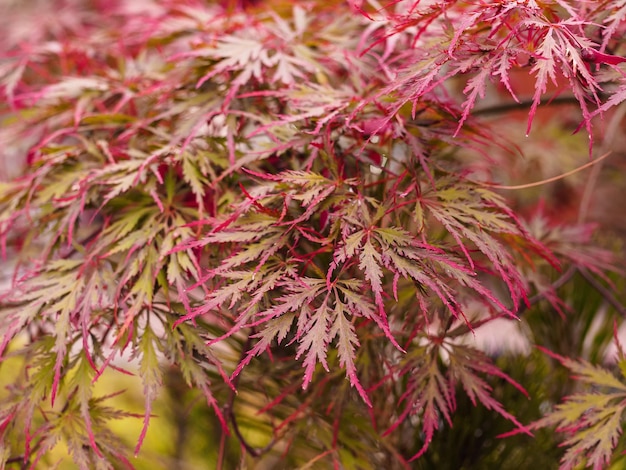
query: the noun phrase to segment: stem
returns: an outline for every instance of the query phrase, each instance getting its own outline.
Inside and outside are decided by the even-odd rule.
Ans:
[[[577,271],[577,266],[570,266],[566,272],[558,279],[553,283],[551,285],[551,289],[555,290],[561,287],[569,281]],[[546,295],[542,293],[538,293],[529,299],[528,303],[531,306],[544,299]],[[518,316],[524,312],[528,307],[525,305],[520,307],[516,313]]]
[[[578,270],[583,277],[594,287],[613,308],[615,308],[622,317],[626,318],[626,309],[615,297],[610,291],[595,278],[591,274],[588,270],[582,267],[579,267]]]
[[[246,441],[239,428],[234,411],[234,404],[237,391],[237,387],[243,372],[235,377],[232,382],[233,387],[230,392],[229,402],[224,406],[224,414],[231,423],[235,435],[246,451],[253,457],[259,457],[271,449],[275,445],[276,441],[274,437],[265,447],[259,449],[254,447]],[[251,340],[251,335],[249,335],[242,349],[240,360],[240,362],[244,359],[246,353],[250,347],[252,339]],[[218,468],[222,469],[223,459],[223,455],[220,455],[220,460]],[[222,450],[220,447],[220,454],[222,454]]]
[[[512,111],[519,110],[525,110],[531,107],[534,101],[531,97],[518,102],[512,102],[500,104],[483,108],[479,108],[472,111],[472,115],[488,115],[505,114]],[[540,106],[546,106],[550,105],[554,106],[574,104],[578,104],[578,99],[572,95],[565,95],[551,98],[545,98],[540,101]],[[606,93],[598,93],[598,97],[605,98],[608,96]]]
[[[5,463],[8,465],[21,462],[22,464],[21,468],[28,468],[28,462],[24,463],[24,456],[23,455],[19,456],[8,458]]]
[[[218,459],[216,467],[217,470],[223,470],[224,459],[226,444],[226,438],[227,436],[225,432],[222,432],[220,437],[220,441]]]
[[[579,268],[575,266],[570,266],[567,271],[551,284],[550,290],[558,289],[570,280]],[[515,314],[518,318],[533,305],[544,299],[546,296],[545,291],[536,294],[528,299],[528,304],[523,304],[516,310]],[[510,314],[500,313],[500,314],[480,320],[470,326],[472,330],[474,330],[490,322],[495,319],[510,316]],[[470,327],[466,324],[462,324],[446,335],[449,338],[461,336],[470,332]],[[448,325],[445,331],[448,331],[450,325]]]
[[[561,174],[550,178],[535,182],[519,185],[500,185],[488,183],[480,183],[483,185],[491,188],[498,189],[511,190],[524,189],[539,186],[562,179],[585,169],[600,162],[609,156],[612,153],[609,151],[594,160],[567,172]]]

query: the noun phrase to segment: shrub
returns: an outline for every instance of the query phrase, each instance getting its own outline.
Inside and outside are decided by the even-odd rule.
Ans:
[[[102,2],[31,2],[31,8],[55,8],[35,20],[17,8],[5,8],[9,21],[0,77],[6,102],[1,105],[5,161],[22,162],[18,174],[0,185],[0,238],[5,259],[14,261],[11,286],[0,304],[4,392],[0,412],[0,462],[31,466],[51,461],[56,446],[64,444],[79,468],[112,468],[130,459],[123,437],[112,431],[109,421],[135,416],[119,407],[113,392],[97,395],[94,386],[106,370],[137,374],[142,380],[145,403],[136,455],[153,420],[152,407],[162,386],[183,400],[185,387],[202,394],[218,425],[217,467],[232,466],[242,459],[261,465],[350,468],[385,468],[453,462],[452,455],[437,449],[437,435],[463,427],[468,404],[479,405],[510,422],[500,432],[514,435],[554,426],[567,435],[561,468],[607,466],[618,445],[626,384],[599,365],[611,334],[611,317],[624,311],[610,286],[620,285],[610,236],[601,245],[588,222],[592,198],[621,120],[626,89],[622,56],[626,9],[622,1],[389,2],[208,2],[197,0]],[[548,356],[533,353],[524,361],[489,354],[475,344],[476,334],[501,319],[524,319],[529,339],[551,350]],[[564,394],[574,395],[551,411],[548,406],[564,396],[537,384],[557,368],[550,357],[571,369],[593,394],[562,380]],[[581,348],[559,349],[541,327],[580,324],[566,336]],[[544,396],[523,420],[525,387]],[[482,461],[504,462],[503,442]],[[593,339],[595,358],[581,345]],[[581,179],[588,166],[594,177]],[[594,128],[606,121],[604,135]]]

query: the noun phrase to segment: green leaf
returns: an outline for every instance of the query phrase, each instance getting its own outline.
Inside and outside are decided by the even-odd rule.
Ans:
[[[575,378],[582,383],[593,387],[593,393],[580,392],[568,397],[552,411],[548,413],[541,419],[532,424],[532,428],[551,427],[555,426],[559,432],[565,433],[567,437],[564,443],[567,450],[561,462],[561,469],[569,469],[584,463],[596,469],[604,468],[609,464],[622,432],[623,419],[626,408],[626,385],[615,378],[609,371],[584,361],[576,361],[549,353],[575,374]]]
[[[140,368],[139,370],[143,385],[145,404],[144,424],[135,449],[135,455],[139,452],[146,435],[151,416],[152,405],[157,396],[162,384],[162,373],[157,351],[159,342],[158,338],[151,327],[148,324],[142,333],[138,348],[140,360]]]
[[[193,156],[187,152],[183,152],[182,157],[182,167],[184,180],[189,183],[193,192],[196,196],[196,198],[199,202],[204,196],[205,192],[205,188],[209,183],[207,179],[202,174],[196,165]]]
[[[360,260],[359,268],[363,270],[366,278],[369,281],[373,291],[378,299],[382,293],[382,282],[383,272],[381,266],[382,258],[369,239],[363,245],[359,258]]]
[[[136,121],[136,117],[131,115],[118,113],[114,113],[112,114],[101,114],[86,116],[81,119],[81,124],[88,125],[96,125],[100,124],[107,125],[122,125],[131,123]]]

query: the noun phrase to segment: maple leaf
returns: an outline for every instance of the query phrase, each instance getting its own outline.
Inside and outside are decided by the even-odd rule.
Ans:
[[[344,305],[340,301],[336,301],[335,306],[335,319],[329,331],[329,337],[333,338],[337,337],[337,346],[340,363],[346,370],[346,374],[352,386],[356,388],[363,400],[371,407],[372,404],[361,384],[357,376],[357,370],[354,359],[355,355],[355,347],[359,346],[358,338],[356,334],[354,325],[345,315],[348,305]]]
[[[512,3],[495,6],[486,5],[472,6],[455,2],[434,5],[429,8],[421,8],[416,1],[412,6],[407,5],[398,12],[388,14],[385,19],[391,26],[386,41],[395,35],[406,36],[412,48],[404,52],[405,58],[399,79],[389,85],[378,96],[396,93],[400,94],[400,102],[391,109],[393,113],[400,111],[405,103],[412,102],[414,116],[420,100],[430,98],[435,90],[453,77],[472,73],[463,91],[466,96],[456,133],[460,132],[478,97],[484,96],[487,80],[497,76],[516,102],[517,96],[509,78],[509,69],[522,63],[524,56],[530,54],[535,60],[531,71],[536,74],[535,90],[528,116],[528,134],[542,96],[547,92],[549,81],[557,85],[560,76],[567,79],[583,114],[583,122],[592,138],[590,121],[593,115],[587,104],[589,97],[599,105],[598,93],[600,86],[584,62],[584,51],[593,48],[594,43],[581,34],[577,34],[577,28],[587,23],[588,14],[563,2],[566,17],[560,19],[549,5],[526,4],[522,6]],[[491,30],[488,40],[479,35],[471,36],[471,32],[478,31],[482,26]],[[611,28],[615,27],[615,20],[621,19],[621,9],[610,17]],[[533,38],[528,44],[520,39],[526,35]],[[607,37],[613,36],[616,29],[611,29]]]
[[[398,368],[398,373],[407,376],[409,384],[400,401],[403,405],[403,409],[398,418],[384,433],[389,434],[411,415],[421,412],[421,424],[424,435],[422,446],[410,460],[416,460],[427,451],[435,433],[441,426],[441,417],[451,426],[451,417],[456,407],[455,386],[459,382],[475,406],[479,402],[488,409],[492,409],[511,422],[517,427],[516,432],[524,432],[530,434],[529,428],[522,424],[501,405],[491,394],[492,389],[478,374],[493,375],[504,379],[526,395],[524,389],[493,365],[485,354],[475,349],[447,342],[434,342],[425,347],[414,348],[402,361]],[[447,368],[442,368],[439,362],[442,353],[450,360]]]
[[[510,254],[496,237],[501,233],[507,233],[513,235],[522,235],[521,229],[511,217],[509,212],[498,196],[484,189],[465,186],[442,178],[437,184],[439,190],[433,191],[427,190],[420,202],[421,206],[428,209],[432,214],[447,230],[458,244],[473,269],[474,262],[463,240],[467,239],[477,247],[491,261],[491,265],[499,274],[508,287],[516,310],[525,291],[525,286]],[[435,200],[430,198],[431,193]]]
[[[609,2],[607,6],[609,9],[610,14],[606,16],[603,21],[607,26],[602,30],[603,40],[601,47],[601,51],[605,51],[611,39],[615,38],[620,27],[623,27],[624,21],[626,18],[626,2],[619,0],[614,2]]]
[[[246,85],[252,78],[262,83],[271,75],[270,82],[280,81],[288,86],[321,67],[314,59],[316,53],[302,44],[292,49],[289,43],[302,33],[307,22],[305,10],[297,6],[294,9],[294,29],[284,20],[277,15],[269,15],[274,21],[274,25],[261,22],[250,22],[240,30],[238,35],[222,35],[214,46],[199,48],[191,53],[184,54],[185,57],[207,57],[217,60],[210,72],[200,78],[197,87],[219,74],[232,72],[237,74],[232,83],[237,86]],[[281,44],[273,47],[268,45],[273,43]],[[274,69],[273,74],[268,73],[268,69]]]
[[[626,384],[607,370],[591,364],[586,361],[569,359],[540,348],[571,371],[577,381],[594,388],[590,393],[582,391],[570,396],[539,420],[531,424],[530,428],[553,427],[567,436],[563,444],[567,450],[561,461],[560,469],[565,470],[576,468],[582,464],[595,470],[607,468],[622,433],[623,414],[626,409]],[[622,372],[626,366],[626,362],[621,354],[619,365]],[[626,377],[622,373],[622,380]]]
[[[341,366],[345,367],[351,385],[355,387],[366,403],[371,403],[357,377],[354,362],[354,345],[359,343],[354,328],[348,321],[345,315],[373,317],[373,311],[366,308],[364,303],[366,299],[358,295],[359,285],[339,282],[336,288],[329,290],[325,279],[304,278],[294,282],[283,284],[289,293],[278,298],[275,306],[261,311],[255,316],[262,319],[254,324],[262,324],[265,328],[253,336],[259,340],[247,353],[245,358],[237,367],[232,375],[237,376],[253,357],[265,351],[275,338],[280,344],[287,336],[296,317],[293,312],[298,312],[297,321],[298,329],[294,341],[298,342],[296,359],[305,355],[303,363],[305,369],[303,383],[303,389],[311,382],[315,368],[318,362],[328,371],[327,349],[336,336]]]
[[[93,384],[125,352],[137,359],[145,402],[136,453],[145,437],[167,365],[179,369],[182,383],[199,391],[222,425],[222,465],[229,465],[228,427],[244,452],[259,457],[275,445],[286,450],[285,465],[318,465],[381,467],[396,459],[407,466],[393,442],[379,439],[378,422],[392,429],[417,416],[424,439],[421,456],[441,426],[452,421],[457,390],[525,430],[495,397],[486,376],[498,377],[517,387],[483,354],[447,339],[475,327],[473,308],[494,316],[519,313],[529,285],[540,288],[551,275],[548,250],[601,278],[613,265],[607,252],[591,246],[590,226],[522,225],[512,208],[525,206],[515,194],[508,201],[467,178],[477,170],[473,154],[488,160],[494,132],[471,114],[478,103],[528,106],[528,130],[546,94],[568,90],[579,104],[586,129],[592,135],[592,117],[623,102],[623,0],[607,0],[592,6],[583,2],[392,2],[385,6],[370,0],[290,5],[285,2],[132,2],[65,5],[48,15],[47,5],[26,24],[0,12],[7,30],[0,51],[0,148],[0,172],[11,165],[24,175],[0,185],[0,243],[3,255],[17,260],[9,291],[0,298],[0,355],[21,359],[0,407],[0,449],[15,449],[33,466],[44,465],[56,445],[65,445],[78,468],[107,467],[126,462],[124,447],[105,424],[125,414],[94,395]],[[586,428],[554,418],[556,426],[572,426],[567,465],[584,455],[594,465],[604,466],[619,439],[621,388],[586,363],[587,379],[606,385],[595,408],[593,394],[581,394],[564,413]],[[272,438],[266,449],[256,449],[238,429],[236,415],[242,412]],[[531,99],[518,99],[523,76],[530,77]],[[246,410],[271,399],[258,421]],[[292,374],[296,363],[302,365],[302,392]],[[381,380],[392,394],[381,398],[375,382]],[[347,379],[337,388],[335,369],[342,369]],[[554,289],[543,289],[537,296],[554,300]],[[353,444],[356,427],[369,440]],[[281,361],[254,360],[266,351]],[[386,412],[396,392],[399,411]],[[15,456],[0,450],[0,466]],[[456,321],[465,322],[453,334],[446,329]],[[427,332],[441,326],[439,337]]]
[[[141,340],[138,350],[141,358],[140,369],[143,385],[145,401],[145,406],[144,423],[134,453],[138,453],[146,434],[151,416],[152,404],[162,383],[162,375],[161,366],[158,361],[157,350],[158,339],[151,328],[147,327],[142,333]]]
[[[416,459],[426,451],[436,431],[440,425],[440,414],[451,425],[451,413],[455,406],[454,395],[450,393],[450,389],[444,375],[440,372],[437,362],[437,353],[436,348],[425,349],[421,348],[416,348],[406,357],[407,363],[413,358],[412,366],[405,371],[409,372],[407,388],[402,398],[404,404],[403,409],[398,418],[384,433],[389,435],[408,417],[418,412],[419,408],[423,409],[422,415],[424,435],[424,445],[411,459]]]
[[[528,397],[527,392],[520,385],[497,368],[483,352],[469,347],[449,343],[447,351],[450,359],[449,372],[453,380],[458,380],[475,407],[479,402],[488,409],[492,409],[511,422],[522,432],[530,434],[528,428],[521,423],[511,414],[504,409],[502,405],[491,394],[492,388],[477,374],[481,373],[486,374],[504,379]]]
[[[592,113],[592,117],[598,114],[602,113],[626,100],[626,84],[621,84],[614,92],[607,101],[600,106],[597,110]]]

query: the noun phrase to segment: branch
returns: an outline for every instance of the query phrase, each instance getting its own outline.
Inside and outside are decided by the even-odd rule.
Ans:
[[[595,278],[591,275],[587,269],[579,266],[578,270],[583,277],[600,293],[603,297],[622,317],[626,318],[626,309],[612,293],[612,292],[603,285]]]
[[[517,102],[510,102],[473,110],[471,115],[492,115],[503,114],[517,110],[525,110],[531,107],[534,99],[530,98]],[[546,106],[550,105],[555,106],[573,104],[578,104],[578,101],[576,97],[572,95],[566,95],[549,98],[545,98],[540,101],[540,106]],[[611,95],[601,92],[597,94],[601,98],[607,98]]]
[[[573,276],[576,272],[578,268],[572,265],[568,269],[561,277],[551,284],[550,290],[555,290],[561,287],[569,281]],[[528,301],[528,305],[521,305],[516,314],[517,316],[521,315],[528,307],[533,305],[537,303],[545,298],[545,294],[542,292],[531,297]]]
[[[549,289],[554,290],[560,288],[570,280],[576,272],[579,272],[591,286],[597,290],[603,297],[622,317],[626,318],[626,308],[612,293],[612,292],[594,278],[585,267],[578,266],[570,266],[566,272],[553,283]],[[531,306],[537,303],[545,298],[545,292],[541,292],[529,298],[527,305],[521,305],[515,313],[519,318]],[[470,328],[467,324],[463,324],[445,336],[450,337],[456,337],[461,336],[470,332]],[[493,320],[502,316],[502,314],[480,320],[471,326],[472,329],[476,329]]]
[[[546,298],[546,291],[554,290],[561,287],[571,279],[577,270],[577,266],[570,266],[549,288],[536,294],[528,299],[528,303],[522,305],[516,310],[515,314],[518,318],[533,305]],[[457,337],[468,333],[498,318],[506,317],[510,317],[510,313],[502,313],[486,318],[482,319],[471,325],[471,327],[464,323],[451,332],[445,335],[447,337]],[[444,331],[447,331],[450,325],[448,325]]]
[[[600,162],[609,156],[612,153],[609,151],[601,156],[585,164],[574,169],[553,177],[531,183],[516,185],[503,185],[488,183],[479,183],[485,186],[496,189],[512,190],[523,189],[539,186],[556,181],[576,173]]]
[[[22,463],[21,467],[19,468],[25,469],[29,467],[29,461],[25,461],[25,457],[23,455],[21,456],[12,457],[8,459],[4,462],[8,465],[12,464],[21,463]]]
[[[259,449],[254,447],[246,441],[239,428],[234,411],[234,403],[237,392],[237,388],[242,372],[233,379],[232,388],[230,392],[229,402],[224,407],[224,414],[230,421],[235,435],[240,443],[251,456],[258,457],[269,451],[276,443],[275,437],[264,447]],[[251,343],[251,336],[248,336],[242,349],[240,361],[244,359],[246,354],[250,347]],[[217,468],[221,468],[222,458],[220,458],[220,462]],[[221,454],[220,457],[224,457]]]

